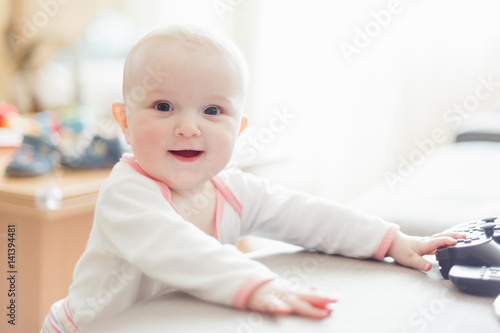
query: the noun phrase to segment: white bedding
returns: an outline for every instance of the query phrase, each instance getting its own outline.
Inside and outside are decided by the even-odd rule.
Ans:
[[[403,182],[395,182],[393,188],[385,181],[350,203],[354,206],[366,212],[375,214],[401,225],[401,230],[407,233],[415,235],[430,235],[460,223],[475,219],[493,216],[500,216],[500,142],[460,142],[441,147],[428,156],[420,166],[416,166],[414,172],[405,178]]]

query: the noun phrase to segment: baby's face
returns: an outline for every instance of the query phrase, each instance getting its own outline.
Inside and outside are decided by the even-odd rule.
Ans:
[[[212,50],[196,45],[187,46],[177,42],[167,43],[160,39],[153,42],[145,43],[131,60],[127,70],[124,97],[126,111],[122,123],[122,128],[138,163],[149,175],[167,184],[172,191],[192,190],[206,182],[222,170],[229,161],[242,123],[242,110],[244,97],[241,76],[231,63]]]

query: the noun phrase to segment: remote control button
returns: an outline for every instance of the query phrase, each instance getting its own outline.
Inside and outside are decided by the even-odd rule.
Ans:
[[[497,225],[494,223],[487,223],[481,226],[481,227],[484,231],[487,237],[491,237],[492,236],[494,232],[494,227]]]
[[[498,267],[491,267],[487,268],[487,274],[485,277],[485,279],[500,281],[500,268]]]
[[[498,218],[496,217],[490,217],[482,219],[482,221],[489,223],[489,222],[493,222]]]

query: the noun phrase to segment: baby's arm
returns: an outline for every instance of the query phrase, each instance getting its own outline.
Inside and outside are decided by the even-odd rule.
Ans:
[[[257,286],[278,276],[262,264],[247,257],[233,246],[221,243],[178,215],[164,197],[156,183],[129,169],[127,165],[121,164],[114,170],[116,176],[104,184],[96,207],[95,238],[99,248],[106,256],[122,262],[136,271],[167,286],[180,290],[207,301],[244,308],[251,292]],[[134,288],[133,283],[129,283],[127,287]],[[80,272],[79,276],[85,276],[85,272]],[[90,255],[88,261],[93,261]]]
[[[287,314],[295,314],[318,319],[326,318],[333,310],[328,306],[336,301],[335,298],[314,289],[307,289],[299,290],[292,288],[287,281],[280,279],[276,279],[261,286],[251,295],[248,305],[249,309],[262,312],[286,315]],[[440,233],[430,237],[420,237],[410,236],[398,231],[394,237],[387,251],[387,255],[392,257],[399,263],[403,265],[421,270],[427,271],[431,269],[431,263],[421,257],[424,255],[435,253],[438,248],[444,246],[448,246],[456,244],[458,238],[464,238],[466,234],[460,233]]]
[[[457,241],[456,238],[465,238],[465,234],[454,232],[436,234],[431,237],[421,237],[409,236],[399,231],[398,231],[391,243],[387,251],[387,255],[395,259],[399,264],[425,271],[430,270],[432,266],[431,263],[421,257],[426,254],[434,254],[439,247],[446,246],[455,245]]]
[[[329,307],[330,304],[336,302],[335,298],[325,294],[313,288],[307,289],[298,289],[293,287],[288,281],[281,279],[277,279],[264,284],[255,291],[250,298],[247,306],[251,310],[267,313],[285,315],[294,314],[317,319],[321,319],[329,316],[333,309]]]

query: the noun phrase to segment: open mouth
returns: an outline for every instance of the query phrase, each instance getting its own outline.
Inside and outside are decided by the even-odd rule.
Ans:
[[[175,157],[180,160],[184,162],[189,162],[194,161],[203,154],[203,151],[195,150],[169,150],[170,153]]]

